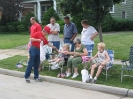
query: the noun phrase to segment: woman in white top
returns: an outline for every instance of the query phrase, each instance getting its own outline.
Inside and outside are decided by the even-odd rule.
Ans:
[[[82,19],[81,24],[83,27],[83,29],[81,33],[81,43],[85,45],[89,53],[89,51],[90,50],[92,50],[93,52],[94,46],[94,39],[98,34],[98,33],[94,27],[90,26],[88,20],[83,20]],[[89,57],[90,55],[89,54],[88,52]]]
[[[99,62],[95,63],[97,64],[92,65],[91,69],[90,80],[89,78],[88,82],[95,83],[96,83],[97,78],[100,74],[104,66],[106,66],[107,62],[111,61],[110,60],[110,58],[107,52],[106,50],[105,52],[105,44],[101,42],[102,43],[98,43],[97,47],[98,45],[98,50],[97,54],[93,57],[92,56],[91,61],[97,57],[99,58]],[[96,67],[98,67],[98,70],[95,77],[93,78],[95,79],[92,78]]]

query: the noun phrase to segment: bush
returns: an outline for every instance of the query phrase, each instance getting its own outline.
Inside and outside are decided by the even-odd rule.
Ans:
[[[18,32],[22,32],[26,31],[25,25],[21,24],[17,26],[17,30]]]
[[[16,32],[16,27],[12,25],[8,25],[7,27],[10,33],[11,32]]]
[[[30,19],[32,17],[34,17],[34,14],[31,12],[29,12],[25,17],[23,21],[25,26],[26,26],[27,30],[29,30],[27,29],[31,26]]]
[[[46,11],[46,12],[43,16],[42,20],[42,24],[45,25],[49,24],[51,22],[49,22],[51,17],[55,17],[56,20],[59,20],[59,17],[55,10],[51,7],[50,9]]]
[[[9,26],[7,25],[12,25],[16,27],[21,24],[25,25],[24,24],[24,22],[22,21],[13,21],[15,22],[10,22],[5,25]]]
[[[83,28],[81,24],[82,18],[82,16],[78,15],[76,17],[75,15],[72,19],[72,22],[75,23],[75,24],[77,28],[79,33],[83,32],[82,31],[82,27]]]
[[[60,20],[56,22],[60,25],[60,33],[63,33],[64,28],[64,24],[65,24],[63,20]]]
[[[7,32],[8,31],[6,26],[0,26],[0,32]]]
[[[102,30],[103,32],[107,32],[112,30],[113,20],[113,19],[111,15],[112,14],[108,14],[105,18],[103,23],[102,24]]]

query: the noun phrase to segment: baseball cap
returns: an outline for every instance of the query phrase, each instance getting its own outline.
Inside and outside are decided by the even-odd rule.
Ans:
[[[50,33],[50,28],[48,26],[44,26],[43,31],[46,31],[49,35]]]

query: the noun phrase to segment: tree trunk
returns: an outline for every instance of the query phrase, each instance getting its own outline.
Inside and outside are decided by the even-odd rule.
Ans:
[[[98,25],[98,29],[100,42],[103,42],[102,31],[102,27],[100,22]]]

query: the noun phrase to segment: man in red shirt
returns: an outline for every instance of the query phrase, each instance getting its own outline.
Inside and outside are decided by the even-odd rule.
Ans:
[[[53,48],[54,49],[58,49],[52,45],[48,43],[47,38],[46,40],[45,35],[50,34],[50,28],[47,26],[45,26],[43,30],[43,31],[36,32],[32,34],[31,34],[30,38],[31,44],[31,46],[29,50],[30,57],[27,68],[26,69],[25,74],[25,78],[27,83],[30,83],[30,79],[29,79],[31,72],[33,66],[34,68],[34,79],[37,81],[41,82],[41,79],[39,78],[39,74],[38,70],[40,62],[40,42],[43,41],[45,46],[46,45],[47,45]]]
[[[30,20],[30,21],[32,25],[30,28],[30,35],[43,30],[42,29],[42,28],[40,24],[38,23],[37,22],[35,17],[31,17]]]

